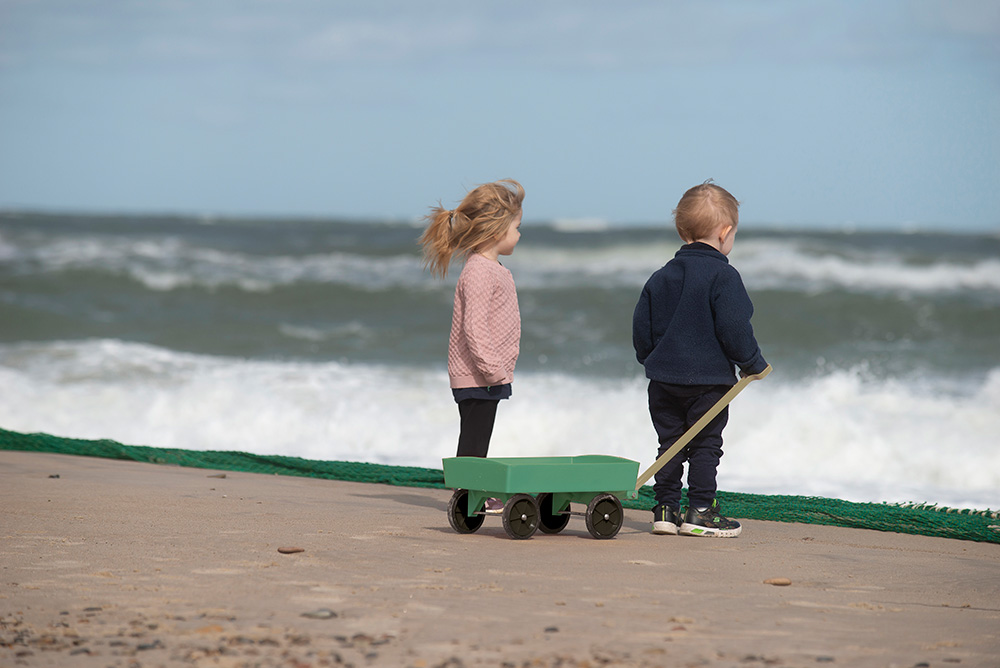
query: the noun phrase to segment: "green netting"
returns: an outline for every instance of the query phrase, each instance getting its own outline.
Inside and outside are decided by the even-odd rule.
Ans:
[[[25,434],[0,429],[0,450],[15,450],[108,458],[209,469],[286,475],[414,487],[445,488],[443,472],[439,469],[338,461],[319,461],[287,456],[261,455],[230,451],[195,451],[124,445],[111,440],[88,440],[65,438],[42,433]],[[749,494],[719,491],[718,497],[727,515],[738,518],[837,526],[985,542],[1000,543],[1000,512],[955,509],[931,505],[906,505],[851,502],[830,498]],[[625,508],[649,510],[654,504],[651,487],[642,487],[638,499],[622,501]]]

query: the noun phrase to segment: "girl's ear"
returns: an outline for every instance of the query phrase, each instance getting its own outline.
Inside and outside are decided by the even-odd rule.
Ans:
[[[728,225],[720,229],[719,236],[719,241],[722,242],[725,240],[733,229],[734,225]]]

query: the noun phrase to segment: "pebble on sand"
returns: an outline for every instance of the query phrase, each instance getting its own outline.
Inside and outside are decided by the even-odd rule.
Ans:
[[[780,577],[776,578],[771,578],[764,580],[764,584],[769,584],[775,586],[787,586],[791,585],[791,580],[787,578]]]
[[[278,547],[277,550],[279,553],[286,554],[291,554],[303,552],[305,551],[304,548],[298,547]]]

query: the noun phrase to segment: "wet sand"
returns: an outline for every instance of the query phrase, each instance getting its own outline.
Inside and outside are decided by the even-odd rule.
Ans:
[[[1000,666],[1000,545],[813,525],[745,521],[743,535],[733,540],[650,535],[650,513],[627,510],[624,527],[614,540],[593,540],[579,516],[561,533],[517,541],[506,537],[499,517],[489,517],[477,534],[459,535],[450,529],[446,515],[449,491],[227,472],[223,472],[71,456],[0,451],[0,666],[146,667],[161,666],[404,666],[417,668],[475,666]]]

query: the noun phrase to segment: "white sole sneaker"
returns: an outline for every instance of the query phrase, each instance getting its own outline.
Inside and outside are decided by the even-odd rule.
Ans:
[[[679,535],[706,537],[729,538],[736,537],[740,535],[742,528],[741,526],[734,529],[719,529],[692,524],[686,522],[681,525],[679,531]]]
[[[652,533],[659,535],[678,535],[678,527],[674,522],[660,521],[654,521],[652,528]]]

